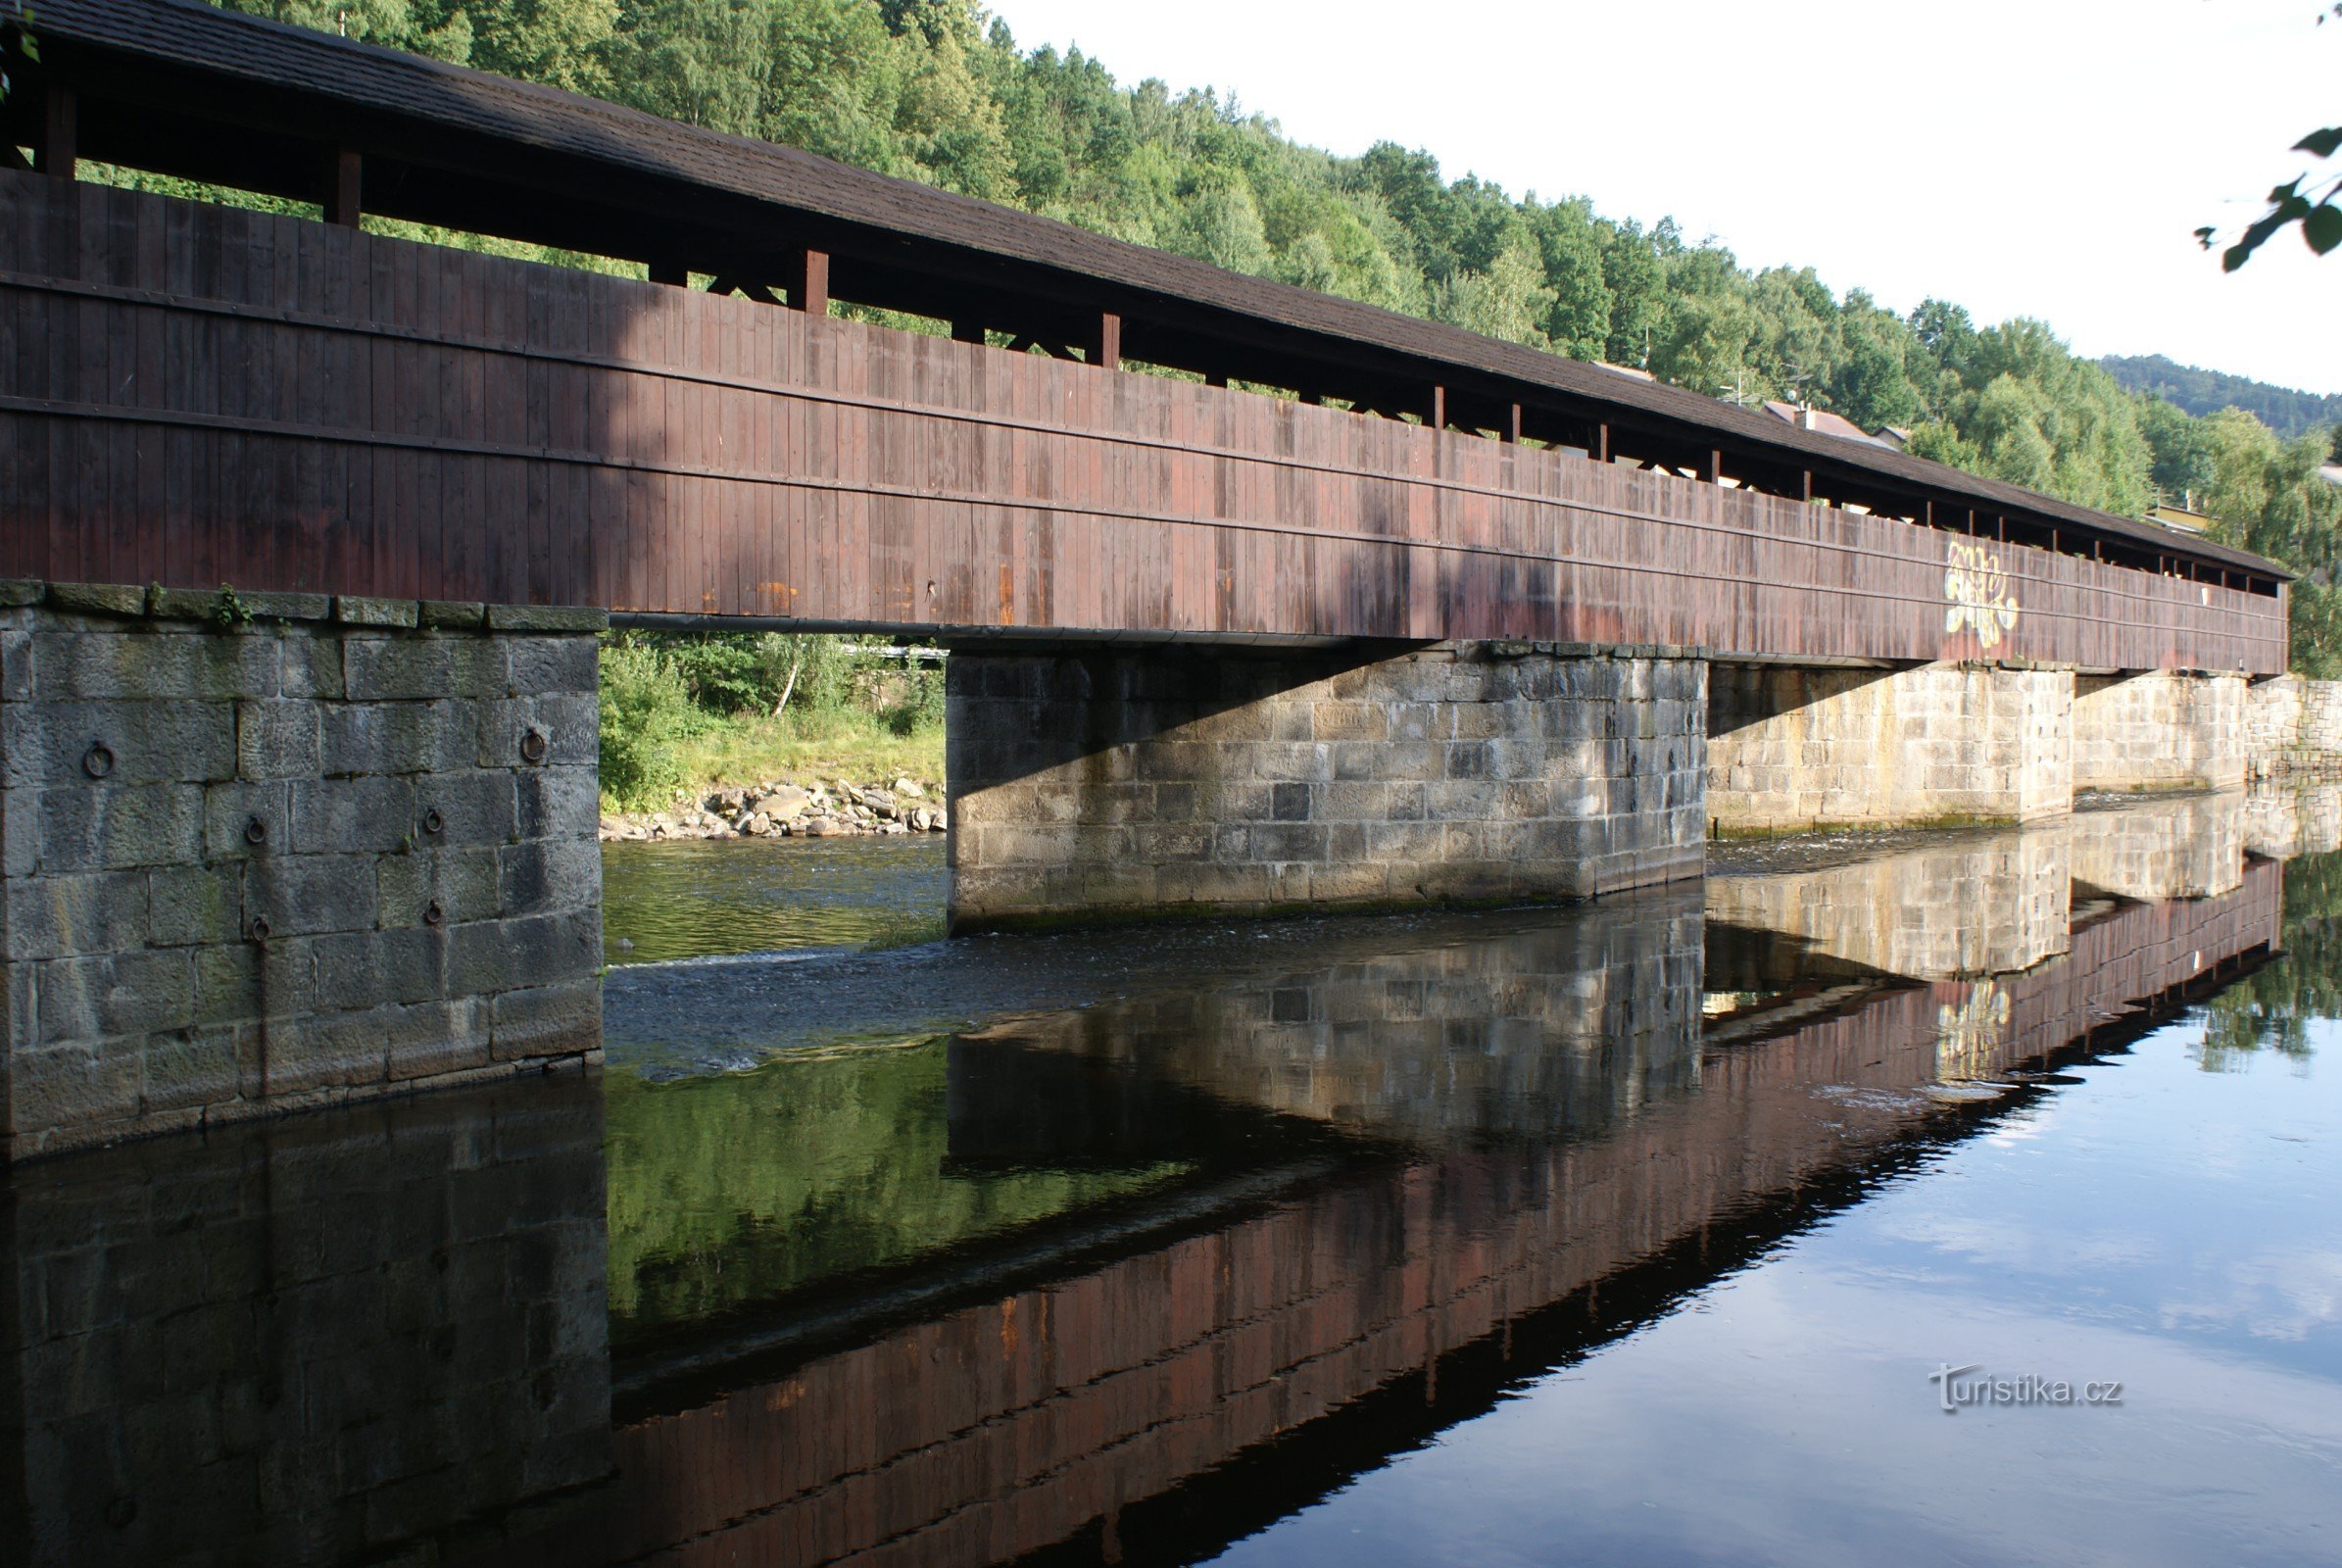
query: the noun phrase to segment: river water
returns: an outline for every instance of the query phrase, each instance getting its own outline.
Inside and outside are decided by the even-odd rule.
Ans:
[[[0,1314],[0,1561],[1532,1563],[2331,1563],[2342,1545],[2342,794],[2330,789],[2099,808],[2039,828],[1719,850],[1706,882],[1558,908],[940,940],[942,847],[900,840],[610,847],[606,1068],[51,1160],[7,1176],[0,1205],[17,1285]]]

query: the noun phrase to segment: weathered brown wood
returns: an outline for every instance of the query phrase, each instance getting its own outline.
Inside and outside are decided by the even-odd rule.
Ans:
[[[77,93],[69,87],[50,85],[44,91],[39,144],[34,150],[34,166],[40,172],[64,179],[76,177],[79,108]]]
[[[1122,319],[1116,313],[1099,313],[1092,328],[1090,339],[1085,346],[1085,359],[1089,364],[1107,369],[1118,369],[1121,364]]]
[[[327,194],[322,204],[324,220],[329,223],[354,228],[361,225],[363,193],[363,155],[356,149],[343,147],[334,150],[330,158]]]
[[[829,255],[825,251],[805,247],[791,249],[785,258],[782,282],[792,308],[813,317],[826,317],[829,309]]]
[[[1676,468],[1702,446],[1716,446],[1748,484],[1811,466],[1826,496],[1900,514],[1919,499],[1973,500],[2011,514],[2015,538],[2034,544],[2057,522],[2075,543],[2133,565],[2162,546],[2153,525],[2058,501],[1886,448],[1838,440],[1683,389],[1158,252],[804,154],[619,113],[604,103],[447,66],[421,70],[318,30],[273,27],[221,9],[126,0],[52,0],[38,22],[52,48],[6,112],[25,140],[38,139],[39,96],[56,87],[125,107],[101,122],[109,162],[306,200],[318,194],[304,161],[319,143],[366,143],[370,195],[386,216],[604,255],[671,256],[708,270],[777,256],[772,235],[797,234],[849,260],[854,302],[947,319],[967,316],[1063,344],[1071,321],[1098,310],[1123,314],[1124,350],[1147,364],[1221,373],[1255,386],[1309,386],[1421,420],[1420,386],[1466,388],[1474,408],[1517,397],[1531,416],[1569,429],[1617,418],[1641,462]],[[2175,553],[2253,573],[2274,568],[2211,540],[2193,540]]]
[[[2177,578],[1694,480],[1154,375],[1101,376],[1094,364],[995,351],[724,297],[420,246],[308,221],[0,172],[0,321],[22,323],[0,366],[0,574],[602,604],[624,612],[776,616],[903,630],[972,628],[1303,638],[1498,638],[1672,645],[1778,658],[2016,658],[2106,667],[2283,668],[2284,593]],[[1947,570],[1971,575],[2019,611],[1986,644],[1976,621],[1947,626]]]

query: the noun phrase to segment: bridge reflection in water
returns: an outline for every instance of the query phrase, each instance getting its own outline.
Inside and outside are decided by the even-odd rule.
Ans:
[[[1143,1560],[1192,1557],[1252,1530],[1636,1325],[2033,1094],[2028,1075],[2123,1041],[2278,948],[2283,867],[2247,851],[2330,839],[2331,807],[2195,797],[1792,874],[1732,877],[1563,912],[1333,924],[1322,954],[932,1042],[859,1048],[682,1085],[610,1078],[608,1102],[451,1096],[346,1116],[54,1162],[18,1173],[7,1190],[6,1432],[9,1549],[30,1562],[150,1556],[174,1539],[240,1543],[220,1555],[279,1561],[428,1543],[454,1560],[983,1563],[1054,1550]]]

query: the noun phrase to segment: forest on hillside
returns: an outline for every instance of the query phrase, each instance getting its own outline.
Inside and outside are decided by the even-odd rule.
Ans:
[[[713,129],[763,137],[1254,273],[1441,320],[1559,354],[1637,368],[1678,385],[1737,400],[1804,399],[1869,427],[1905,426],[1919,454],[2128,516],[2182,491],[2219,519],[2223,537],[2295,568],[2295,666],[2342,676],[2342,492],[2318,477],[2335,435],[2320,429],[2285,442],[2250,411],[2223,408],[2202,416],[2125,389],[2103,366],[2076,357],[2039,320],[1980,324],[1956,303],[1931,298],[1899,315],[1857,287],[1836,293],[1811,268],[1749,270],[1721,242],[1596,212],[1585,198],[1513,195],[1470,174],[1448,179],[1432,155],[1384,142],[1350,158],[1294,143],[1269,119],[1208,89],[1122,83],[1082,53],[1023,48],[972,0],[220,0],[244,10],[585,92]]]
[[[2191,415],[2203,416],[2226,408],[2237,408],[2253,415],[2283,439],[2342,430],[2342,395],[2321,395],[2177,363],[2162,355],[2103,357],[2099,363],[2127,390],[2163,399]]]

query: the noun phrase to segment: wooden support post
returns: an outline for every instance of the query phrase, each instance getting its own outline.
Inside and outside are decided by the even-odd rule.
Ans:
[[[1597,423],[1596,428],[1594,450],[1591,454],[1596,462],[1607,463],[1612,462],[1611,441],[1611,427],[1607,421]]]
[[[1523,414],[1522,405],[1516,402],[1510,405],[1508,427],[1501,433],[1501,439],[1509,444],[1517,444],[1523,439]]]
[[[1445,391],[1443,385],[1435,384],[1431,389],[1429,427],[1438,430],[1443,430],[1446,425],[1446,408]]]
[[[1706,450],[1699,464],[1698,476],[1702,481],[1709,483],[1719,483],[1721,476],[1721,452],[1717,449],[1711,448]]]
[[[2006,544],[2007,540],[2007,524],[2005,514],[1996,514],[1996,538],[1999,543]]]
[[[960,343],[982,345],[987,341],[985,328],[974,320],[960,319],[951,323],[951,340]]]
[[[70,89],[52,86],[45,93],[40,145],[35,149],[36,167],[40,172],[67,179],[74,178],[77,160],[77,95]]]
[[[353,228],[361,226],[363,191],[363,156],[357,149],[342,147],[333,151],[329,172],[327,197],[321,205],[326,222]]]
[[[1810,504],[1814,498],[1814,489],[1813,474],[1810,468],[1801,469],[1801,499],[1805,502]]]
[[[814,248],[793,249],[785,258],[783,281],[791,307],[812,316],[827,316],[829,309],[829,254]]]
[[[688,287],[689,270],[678,263],[654,261],[648,266],[649,279],[654,283],[676,287]]]
[[[1115,313],[1101,312],[1097,318],[1087,344],[1085,358],[1092,365],[1110,369],[1118,369],[1121,362],[1121,318]]]

